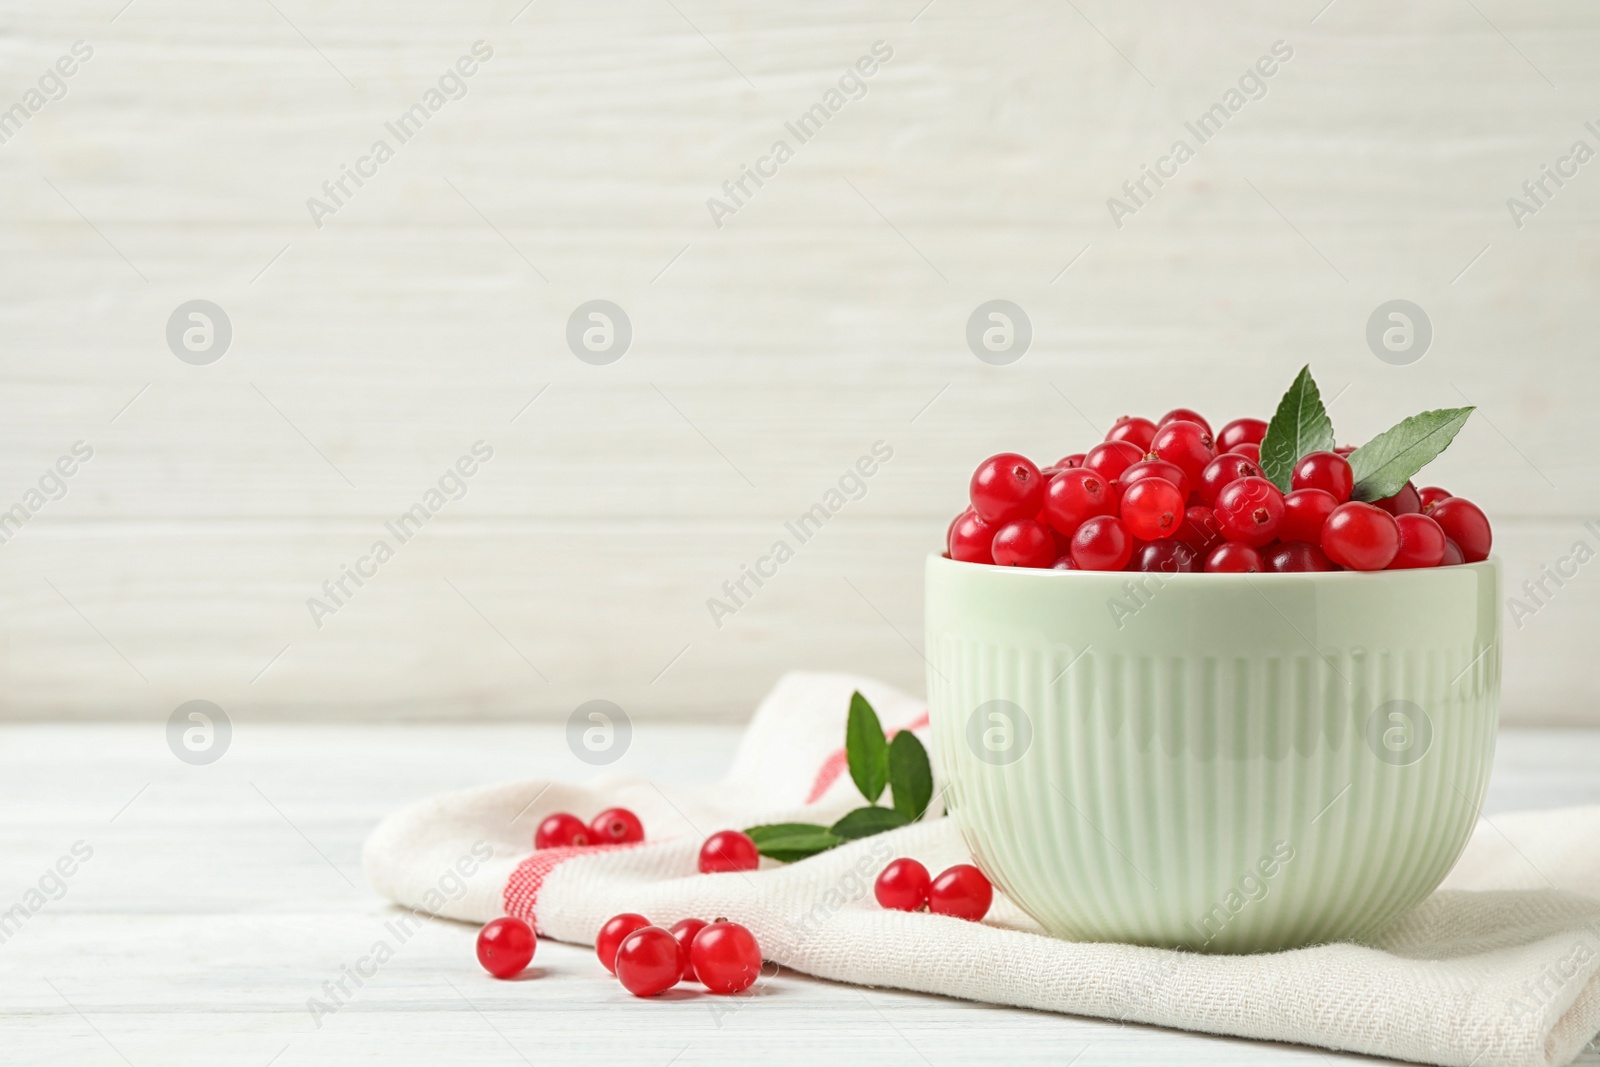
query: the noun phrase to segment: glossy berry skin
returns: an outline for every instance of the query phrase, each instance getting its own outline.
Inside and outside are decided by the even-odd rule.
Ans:
[[[1344,457],[1332,452],[1313,452],[1301,458],[1292,471],[1291,490],[1313,488],[1323,490],[1333,495],[1339,504],[1349,500],[1354,484],[1353,474],[1349,463]]]
[[[1072,560],[1070,554],[1060,555],[1052,564],[1052,569],[1071,570],[1078,569],[1076,565]]]
[[[762,957],[758,942],[750,931],[741,924],[720,920],[708,925],[695,936],[690,952],[694,972],[710,993],[723,995],[736,994],[749,988],[761,974]]]
[[[1044,482],[1038,467],[1025,457],[1015,453],[1001,453],[989,458],[979,465],[970,482],[969,489],[971,503],[977,514],[987,522],[997,526],[1019,518],[1030,518],[1037,514],[1044,490]]]
[[[1484,513],[1474,504],[1462,497],[1452,497],[1435,504],[1429,515],[1441,526],[1448,538],[1458,546],[1466,562],[1478,562],[1486,559],[1492,546],[1492,530]]]
[[[1134,551],[1128,569],[1142,572],[1163,574],[1190,573],[1201,570],[1201,556],[1186,544],[1174,537],[1142,544]]]
[[[651,997],[670,989],[680,981],[687,962],[680,944],[669,931],[653,926],[647,926],[634,931],[624,938],[615,955],[615,972],[622,986],[637,997]]]
[[[1399,493],[1391,497],[1372,501],[1374,505],[1396,516],[1404,514],[1414,514],[1423,511],[1420,495],[1414,485],[1408,481]]]
[[[1042,568],[1050,566],[1057,554],[1054,536],[1047,527],[1033,519],[1020,519],[1005,524],[998,529],[991,545],[994,563],[1001,566]]]
[[[1276,541],[1260,550],[1263,571],[1269,573],[1288,573],[1330,571],[1336,569],[1321,547],[1315,544],[1298,541]]]
[[[703,845],[699,853],[698,866],[701,873],[721,873],[754,870],[759,866],[759,853],[753,840],[741,831],[726,830],[711,834]]]
[[[946,915],[971,921],[979,921],[985,916],[992,902],[993,888],[986,876],[975,866],[963,864],[948,868],[933,880],[929,888],[929,911],[935,914]]]
[[[596,939],[596,954],[603,966],[609,971],[615,974],[615,958],[619,947],[624,939],[635,931],[651,925],[647,918],[637,913],[621,913],[608,920],[601,928]]]
[[[1118,486],[1124,493],[1132,485],[1147,478],[1160,478],[1176,486],[1184,501],[1189,498],[1191,487],[1189,477],[1175,464],[1158,458],[1141,460],[1127,467],[1118,479]]]
[[[880,906],[886,909],[912,912],[926,909],[931,878],[925,866],[913,859],[903,858],[893,861],[885,867],[876,880],[874,888],[875,896]]]
[[[1103,442],[1093,447],[1085,455],[1082,467],[1096,472],[1109,481],[1114,481],[1132,464],[1144,458],[1144,453],[1137,447],[1125,441]]]
[[[1266,544],[1276,537],[1284,509],[1283,496],[1274,484],[1264,478],[1248,477],[1233,481],[1220,492],[1213,512],[1225,539],[1257,547]]]
[[[1086,520],[1072,536],[1070,554],[1077,570],[1114,571],[1123,569],[1129,561],[1133,547],[1133,538],[1119,517],[1099,516]]]
[[[1292,491],[1284,496],[1284,513],[1277,535],[1280,540],[1319,544],[1323,525],[1328,517],[1340,503],[1332,494],[1324,490],[1308,488]]]
[[[1388,565],[1389,569],[1404,569],[1438,567],[1445,556],[1446,538],[1443,530],[1435,520],[1426,514],[1408,513],[1395,516],[1399,537],[1399,547],[1395,556]]]
[[[497,978],[506,979],[522,973],[535,954],[536,938],[531,928],[521,919],[506,917],[491,921],[480,930],[476,943],[477,958],[486,971]]]
[[[1464,564],[1466,560],[1459,546],[1452,540],[1446,537],[1444,554],[1439,565],[1444,566],[1450,566]]]
[[[1085,455],[1084,453],[1076,453],[1063,457],[1052,466],[1058,470],[1075,469],[1083,466]]]
[[[673,925],[669,931],[678,942],[682,950],[685,965],[681,977],[682,981],[698,981],[697,977],[693,970],[690,950],[695,936],[708,925],[705,921],[697,918],[686,918]]]
[[[958,517],[949,535],[948,552],[952,559],[964,562],[987,564],[993,564],[992,544],[996,528],[984,522],[971,508]]]
[[[1259,444],[1243,443],[1234,446],[1229,450],[1235,454],[1241,455],[1250,460],[1258,465],[1260,464],[1260,448]]]
[[[1061,534],[1069,536],[1087,519],[1099,515],[1114,514],[1117,508],[1117,498],[1109,480],[1097,472],[1087,468],[1072,468],[1060,472],[1052,478],[1046,490],[1044,503],[1040,518]]]
[[[1106,435],[1105,441],[1125,441],[1132,444],[1143,452],[1148,450],[1157,428],[1156,424],[1145,418],[1132,416],[1124,416],[1117,421]]]
[[[1211,508],[1194,504],[1186,509],[1184,522],[1175,538],[1196,552],[1202,560],[1210,550],[1223,540],[1222,533]]]
[[[1157,423],[1158,429],[1174,421],[1186,421],[1194,423],[1202,427],[1208,437],[1212,435],[1210,423],[1196,412],[1189,409],[1178,408],[1165,413]]]
[[[1206,558],[1204,569],[1207,573],[1258,573],[1264,570],[1263,560],[1255,548],[1238,542],[1226,541],[1212,550]]]
[[[600,844],[624,844],[639,843],[645,840],[644,830],[641,822],[635,814],[626,808],[617,807],[602,811],[591,822],[589,828],[592,842]]]
[[[1428,513],[1432,507],[1443,500],[1448,499],[1451,495],[1449,491],[1439,487],[1422,487],[1419,491],[1419,499],[1423,513]]]
[[[1257,464],[1243,456],[1231,453],[1222,453],[1213,458],[1204,468],[1195,489],[1200,504],[1209,507],[1214,507],[1218,494],[1230,483],[1243,477],[1262,477],[1262,471]]]
[[[1182,524],[1185,511],[1183,497],[1176,486],[1162,478],[1151,477],[1135,483],[1124,491],[1120,504],[1120,515],[1132,536],[1141,540],[1152,541],[1175,536]]]
[[[1399,548],[1399,533],[1394,517],[1371,504],[1360,502],[1346,502],[1335,509],[1324,525],[1322,533],[1322,547],[1332,561],[1351,570],[1370,571],[1385,569],[1392,560]]]
[[[536,849],[586,846],[594,843],[589,827],[574,815],[562,811],[546,817],[537,828],[534,843]]]
[[[1259,445],[1264,438],[1269,424],[1263,420],[1252,418],[1240,418],[1228,423],[1215,436],[1215,444],[1219,453],[1234,451],[1235,447],[1242,444]]]
[[[1198,486],[1205,467],[1214,457],[1213,441],[1208,429],[1199,423],[1184,419],[1180,419],[1161,424],[1152,443],[1151,451],[1160,458],[1176,464],[1184,471],[1192,486]]]

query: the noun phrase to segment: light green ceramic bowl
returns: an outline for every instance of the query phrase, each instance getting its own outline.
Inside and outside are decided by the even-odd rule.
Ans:
[[[1496,563],[1377,573],[1151,575],[1015,569],[962,563],[934,555],[926,571],[928,685],[936,758],[947,786],[946,801],[980,867],[1025,911],[1057,936],[1227,952],[1266,951],[1369,936],[1435,889],[1459,856],[1476,822],[1493,758],[1500,674],[1499,573]]]

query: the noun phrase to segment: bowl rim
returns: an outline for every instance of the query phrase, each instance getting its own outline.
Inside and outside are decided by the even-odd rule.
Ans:
[[[1491,555],[1483,561],[1447,566],[1363,572],[1355,570],[1275,573],[1271,572],[1225,573],[1190,572],[1087,571],[1047,568],[1014,567],[953,560],[946,552],[929,551],[928,567],[968,568],[973,574],[1014,575],[1010,580],[1065,581],[1088,581],[1111,578],[1119,582],[1154,578],[1163,582],[1200,583],[1219,586],[1223,585],[1288,579],[1321,583],[1366,581],[1373,582],[1416,580],[1418,576],[1470,573],[1494,573],[1500,570],[1499,556]]]

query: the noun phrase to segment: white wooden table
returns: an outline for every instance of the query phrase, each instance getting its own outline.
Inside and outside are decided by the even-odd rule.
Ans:
[[[10,922],[0,956],[0,1061],[148,1067],[379,1063],[528,1064],[854,1063],[934,1067],[978,1063],[1308,1064],[1372,1059],[839,985],[783,973],[758,998],[735,1002],[704,996],[650,1002],[634,1000],[600,969],[589,950],[543,941],[528,979],[502,984],[483,975],[472,955],[472,928],[444,921],[425,924],[336,1014],[315,1024],[306,1002],[369,950],[393,912],[363,884],[358,852],[367,830],[390,809],[425,793],[520,777],[578,775],[556,729],[495,726],[351,727],[237,725],[231,749],[216,764],[197,768],[176,761],[155,725],[37,725],[0,729],[0,910],[39,903],[26,892],[80,840],[94,852],[31,916]],[[1486,812],[1600,801],[1600,732],[1507,731],[1502,737]],[[680,782],[713,780],[730,757],[738,732],[729,728],[641,725],[622,769]],[[1600,1065],[1593,1045],[1579,1062]]]

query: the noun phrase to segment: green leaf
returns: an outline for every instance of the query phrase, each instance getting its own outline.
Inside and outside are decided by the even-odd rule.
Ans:
[[[791,823],[780,823],[778,824],[765,824],[747,828],[743,831],[758,847],[769,839],[827,832],[827,827],[819,824]]]
[[[1335,446],[1332,424],[1325,410],[1308,365],[1303,368],[1281,400],[1260,446],[1261,467],[1266,476],[1284,492],[1290,491],[1293,468],[1300,459],[1311,452],[1332,450]]]
[[[794,862],[826,851],[844,843],[843,839],[825,830],[772,837],[758,844],[758,851],[761,855],[783,862]]]
[[[894,809],[909,820],[916,820],[923,815],[932,799],[933,783],[929,758],[921,742],[908,730],[901,730],[891,741],[888,752],[890,785]]]
[[[911,819],[895,809],[873,806],[867,806],[851,811],[831,827],[829,832],[838,838],[852,840],[866,837],[910,824]]]
[[[875,803],[883,793],[889,779],[888,748],[880,722],[872,706],[858,691],[852,694],[848,717],[846,736],[846,756],[851,777],[868,803]]]
[[[1410,479],[1447,447],[1473,411],[1473,407],[1430,410],[1409,417],[1356,450],[1348,458],[1355,481],[1352,499],[1366,501],[1383,499],[1397,494]]]

